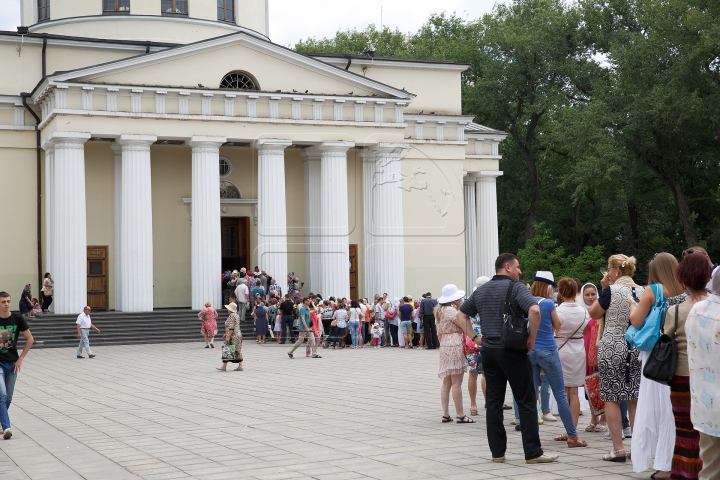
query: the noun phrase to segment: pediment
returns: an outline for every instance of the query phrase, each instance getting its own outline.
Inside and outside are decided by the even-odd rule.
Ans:
[[[277,91],[332,95],[374,96],[392,98],[412,99],[414,95],[400,89],[361,76],[242,32],[228,35],[148,54],[52,75],[51,79],[59,81],[72,81],[90,83],[139,85],[196,88],[200,86],[212,89],[218,89],[221,79],[230,71],[243,71],[255,78],[261,90],[267,92]]]

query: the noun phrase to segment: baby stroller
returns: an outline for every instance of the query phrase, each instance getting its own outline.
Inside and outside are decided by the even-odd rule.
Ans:
[[[321,347],[326,349],[329,348],[329,345],[332,340],[332,337],[329,335],[322,335],[322,342],[321,345],[323,346]]]

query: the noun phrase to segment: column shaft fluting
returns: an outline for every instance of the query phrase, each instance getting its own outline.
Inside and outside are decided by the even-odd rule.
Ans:
[[[53,132],[47,140],[54,148],[51,184],[52,195],[50,213],[52,217],[51,237],[47,240],[50,245],[54,279],[55,283],[53,300],[55,313],[61,314],[80,313],[87,303],[87,243],[84,144],[90,137],[88,133],[66,132]]]
[[[466,288],[466,292],[472,292],[478,275],[478,255],[477,232],[477,223],[478,219],[476,209],[476,181],[475,177],[468,177],[464,183],[465,230],[465,248]]]
[[[117,141],[122,147],[120,215],[120,296],[122,300],[122,311],[131,312],[153,311],[153,256],[151,170],[150,146],[158,139],[154,136],[138,135],[122,135]]]
[[[476,186],[478,261],[478,270],[477,274],[492,277],[495,273],[494,263],[499,253],[497,211],[496,178],[503,172],[495,171],[480,171]]]
[[[281,287],[284,294],[287,290],[285,279],[288,272],[287,251],[286,195],[285,190],[285,148],[291,145],[291,140],[267,139],[256,140],[256,147],[258,151],[258,265],[271,276],[277,279],[283,279],[277,282]]]
[[[123,277],[122,272],[122,262],[121,247],[122,241],[121,237],[122,193],[122,146],[114,142],[109,145],[114,155],[114,238],[115,243],[114,248],[114,268],[115,274],[114,278],[115,306],[115,311],[123,311],[122,294],[121,282]]]
[[[349,246],[348,197],[347,174],[347,151],[355,145],[351,142],[324,142],[318,147],[321,152],[321,203],[320,208],[321,254],[322,295],[326,298],[330,296],[350,298]]]
[[[222,297],[220,277],[222,265],[220,205],[219,147],[227,140],[223,137],[192,137],[188,143],[192,148],[192,192],[191,215],[191,303],[194,310],[201,310],[206,302],[211,302],[214,308],[221,308]]]
[[[376,278],[378,293],[387,293],[391,299],[403,297],[405,285],[404,272],[405,267],[404,260],[403,213],[401,163],[401,153],[409,146],[402,144],[380,144],[372,149],[376,151],[377,156],[374,181],[373,216],[374,224],[372,232],[374,236],[376,248],[375,252]]]
[[[320,248],[319,242],[320,238],[319,234],[321,207],[320,189],[321,175],[321,152],[314,147],[303,148],[302,154],[304,161],[305,199],[305,240],[306,262],[306,276],[305,283],[307,292],[322,292],[322,281],[319,252]]]
[[[374,294],[381,293],[376,286],[377,268],[375,261],[375,238],[373,234],[373,198],[374,194],[373,181],[375,173],[376,159],[376,152],[368,149],[363,149],[361,153],[363,163],[362,178],[363,220],[364,227],[363,234],[364,297],[372,302]]]
[[[45,156],[45,235],[45,257],[46,271],[51,273],[54,277],[55,271],[53,262],[54,260],[54,242],[49,241],[54,237],[53,229],[54,215],[52,212],[54,200],[53,184],[54,172],[54,165],[53,161],[54,155],[54,145],[50,143],[43,145]],[[54,313],[54,307],[51,303],[49,309]],[[38,285],[38,290],[43,286]]]

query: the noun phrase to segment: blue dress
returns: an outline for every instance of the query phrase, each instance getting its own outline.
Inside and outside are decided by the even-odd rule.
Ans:
[[[256,318],[255,323],[255,331],[256,335],[268,335],[268,309],[264,307],[259,307],[255,309],[254,314]]]
[[[31,303],[26,300],[26,298],[32,298],[30,290],[23,290],[19,303],[19,309],[21,314],[26,314],[30,312],[33,308]]]

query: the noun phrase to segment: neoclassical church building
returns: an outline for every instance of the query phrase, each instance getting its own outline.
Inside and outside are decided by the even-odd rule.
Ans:
[[[468,65],[356,55],[306,55],[273,43],[268,37],[268,0],[22,0],[22,26],[15,32],[0,32],[0,288],[17,298],[27,282],[38,297],[40,276],[48,270],[55,279],[54,312],[78,313],[86,303],[94,308],[131,312],[173,307],[200,308],[205,301],[221,304],[221,273],[224,269],[259,266],[285,286],[288,271],[306,282],[304,291],[355,298],[385,292],[394,297],[431,291],[438,295],[443,284],[454,283],[471,291],[477,275],[491,275],[498,250],[496,180],[500,175],[498,145],[506,134],[471,122],[474,117],[461,114],[461,75]]]

